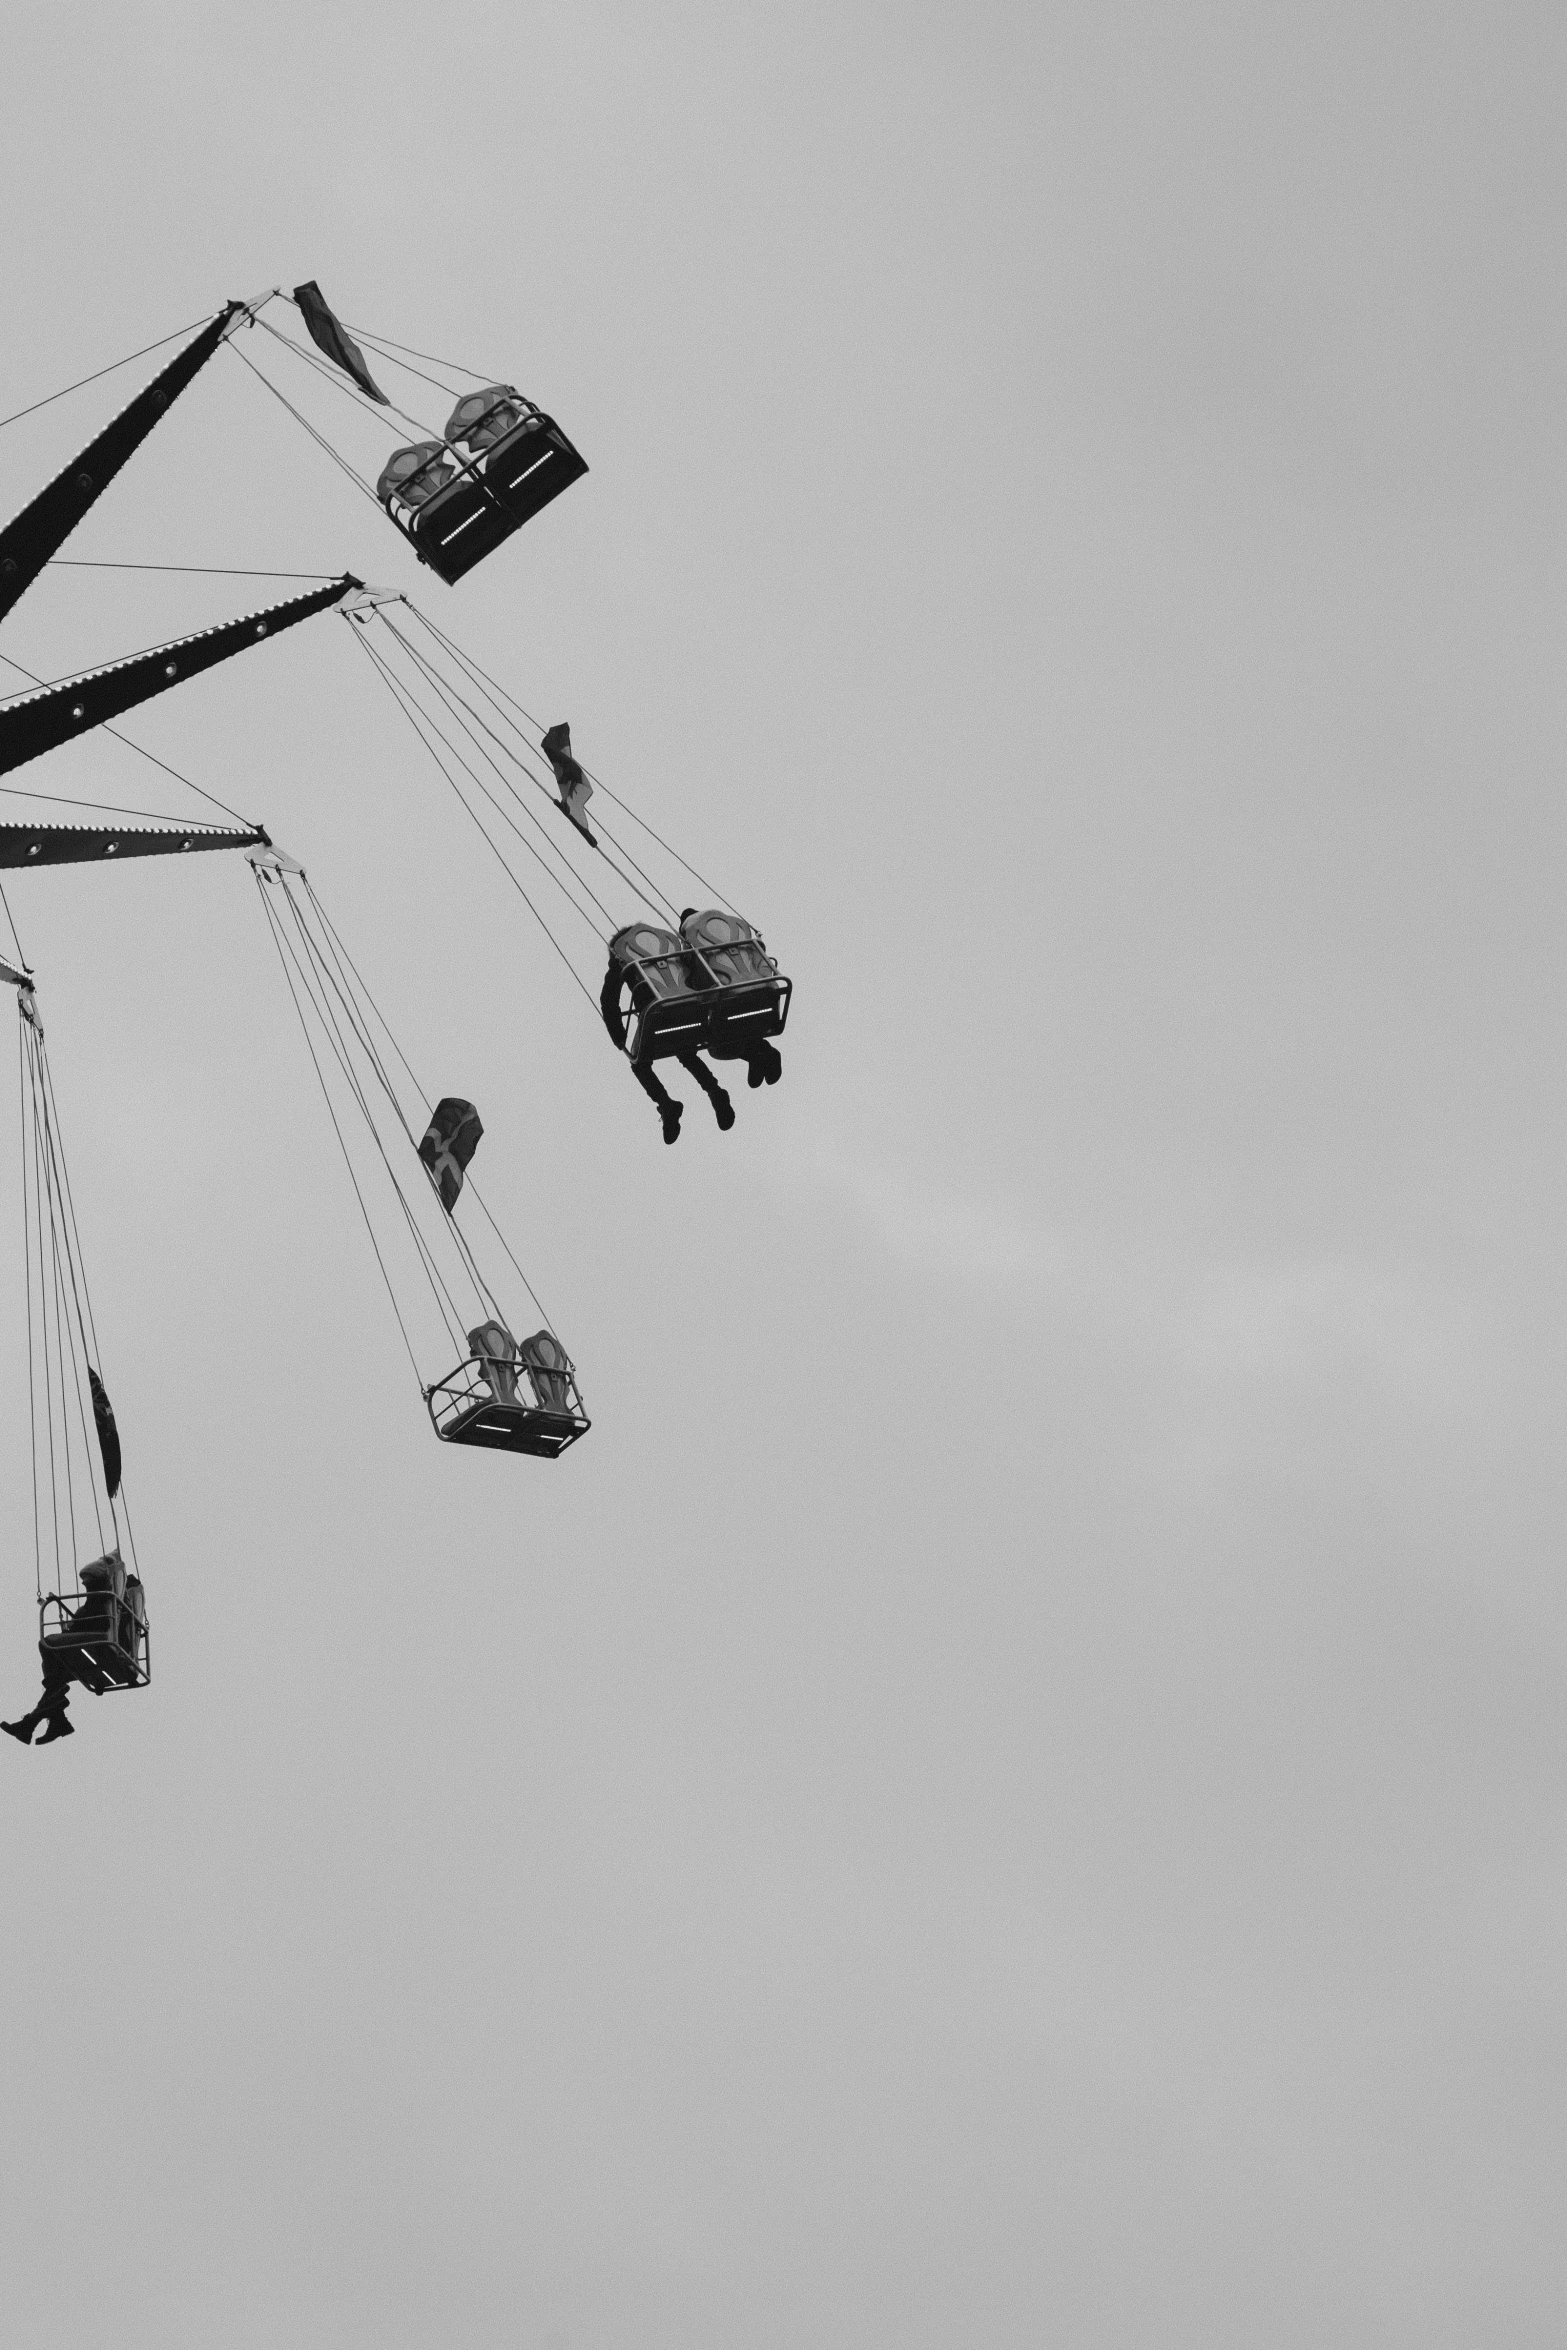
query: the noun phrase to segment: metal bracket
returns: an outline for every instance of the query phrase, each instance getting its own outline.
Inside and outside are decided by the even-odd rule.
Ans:
[[[392,602],[407,602],[406,594],[401,591],[364,586],[357,592],[344,597],[337,608],[344,615],[361,621],[372,611]]]
[[[226,341],[243,326],[248,327],[254,324],[257,313],[267,300],[283,296],[283,289],[278,286],[264,289],[248,301],[235,304],[233,317],[225,328],[220,339]]]
[[[299,862],[275,846],[270,844],[246,852],[247,860],[258,873],[294,874],[304,877],[304,868]]]

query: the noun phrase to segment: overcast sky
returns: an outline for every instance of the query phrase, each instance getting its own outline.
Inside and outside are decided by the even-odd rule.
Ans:
[[[331,617],[165,697],[128,730],[297,854],[431,1088],[473,1097],[487,1126],[476,1172],[578,1364],[594,1430],[556,1466],[440,1448],[426,1425],[241,859],[18,875],[9,897],[38,981],[155,1633],[151,1691],[78,1706],[69,1745],[5,1753],[0,2301],[29,2350],[417,2350],[442,2342],[549,2350],[1462,2350],[1563,2340],[1564,1998],[1563,998],[1567,27],[1546,6],[522,7],[13,5],[8,15],[3,415],[241,295],[314,276],[343,316],[520,384],[582,447],[589,477],[450,591],[222,352],[67,547],[74,557],[339,572],[406,590],[753,916],[797,983],[783,1076],[721,1137],[695,1091],[677,1150]],[[53,570],[3,625],[5,654],[51,676],[270,601],[276,582]],[[16,1712],[36,1689],[14,1114],[0,1121],[0,1700]],[[151,371],[149,360],[0,434],[0,504],[10,513]],[[102,738],[59,754],[37,787],[145,806],[196,806]]]

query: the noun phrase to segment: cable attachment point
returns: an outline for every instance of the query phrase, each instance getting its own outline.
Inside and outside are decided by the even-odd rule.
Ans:
[[[304,878],[305,870],[302,865],[285,852],[272,845],[247,851],[247,860],[258,874],[294,874]]]
[[[373,611],[391,603],[408,603],[405,592],[364,585],[357,592],[344,596],[337,609],[346,616],[362,621]]]

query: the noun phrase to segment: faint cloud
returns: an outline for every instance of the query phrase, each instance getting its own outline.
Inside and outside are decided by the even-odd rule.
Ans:
[[[931,1278],[1001,1294],[1017,1303],[1045,1301],[1079,1327],[1095,1328],[1157,1363],[1198,1396],[1228,1389],[1316,1388],[1350,1382],[1392,1389],[1441,1409],[1472,1378],[1474,1337],[1466,1304],[1435,1268],[1332,1257],[1263,1261],[1184,1256],[1172,1247],[1055,1227],[1014,1200],[934,1182],[914,1169],[868,1160],[827,1145],[780,1174],[796,1206],[803,1189],[835,1204],[891,1260]]]
[[[1343,1261],[1317,1260],[1279,1265],[1209,1264],[1194,1284],[1174,1333],[1177,1349],[1192,1373],[1208,1379],[1242,1376],[1315,1378],[1327,1368],[1352,1360],[1361,1370],[1408,1385],[1442,1383],[1443,1368],[1466,1350],[1457,1300],[1439,1279]]]
[[[897,1167],[854,1160],[834,1150],[821,1147],[812,1161],[789,1171],[844,1203],[890,1255],[927,1273],[1003,1287],[1037,1289],[1070,1279],[1068,1253],[1043,1225],[1010,1203],[928,1183]]]

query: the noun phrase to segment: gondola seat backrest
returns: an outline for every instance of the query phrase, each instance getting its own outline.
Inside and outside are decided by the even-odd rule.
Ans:
[[[690,915],[681,925],[682,942],[694,952],[689,966],[691,985],[698,987],[741,985],[773,976],[773,967],[750,925],[738,916],[713,909]]]
[[[457,470],[456,461],[443,441],[426,441],[397,450],[378,477],[377,496],[389,507],[394,500],[405,508],[416,510],[427,502],[452,480]]]
[[[520,424],[537,416],[537,410],[512,385],[498,384],[465,396],[455,407],[445,429],[448,442],[461,446],[469,455],[477,457],[493,447]]]
[[[143,1585],[138,1575],[130,1574],[126,1577],[122,1614],[122,1644],[139,1671],[142,1663],[147,1620]]]
[[[550,1332],[542,1330],[519,1343],[519,1356],[526,1369],[540,1407],[548,1412],[569,1413],[572,1409],[570,1382],[572,1367],[564,1351]]]
[[[610,941],[610,954],[629,976],[633,1002],[639,1011],[661,1000],[690,993],[690,984],[680,937],[646,922],[631,925],[617,933]]]
[[[516,1342],[504,1325],[492,1320],[482,1324],[468,1333],[468,1341],[481,1373],[497,1403],[517,1404]]]

